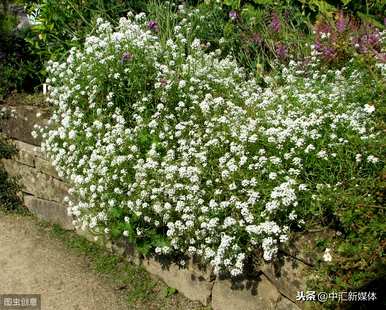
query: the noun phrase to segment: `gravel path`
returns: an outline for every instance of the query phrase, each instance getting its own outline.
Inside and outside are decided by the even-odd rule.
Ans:
[[[64,247],[40,230],[35,221],[30,217],[14,215],[5,215],[0,213],[0,294],[41,294],[42,310],[116,310],[127,309],[127,305],[121,295],[108,283],[87,267],[85,260],[81,257],[68,253]]]

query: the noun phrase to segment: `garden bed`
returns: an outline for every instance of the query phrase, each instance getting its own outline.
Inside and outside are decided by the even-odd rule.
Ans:
[[[333,5],[300,7],[290,1],[283,7],[228,1],[223,5],[213,2],[198,4],[151,3],[144,5],[148,14],[131,12],[111,23],[107,13],[82,26],[84,31],[79,33],[77,28],[49,29],[50,7],[43,7],[41,25],[30,28],[44,38],[42,45],[70,48],[62,56],[53,55],[45,68],[48,109],[38,113],[43,121],[35,119],[35,108],[14,106],[18,118],[3,123],[2,130],[12,138],[23,137],[24,141],[15,142],[21,151],[18,159],[5,161],[8,172],[22,174],[25,193],[57,203],[56,207],[45,206],[34,198],[26,198],[36,213],[41,205],[42,217],[51,217],[50,211],[67,206],[72,225],[79,231],[86,231],[96,240],[133,249],[149,271],[157,274],[192,298],[220,309],[237,306],[247,308],[263,302],[266,308],[275,308],[279,304],[305,307],[303,292],[329,292],[331,298],[323,306],[341,306],[334,296],[339,291],[361,292],[373,287],[372,304],[380,303],[385,264],[384,185],[386,38],[380,7],[374,4],[364,17],[361,6],[345,2],[338,11]],[[26,143],[39,145],[44,159],[31,151]],[[61,44],[53,34],[61,32],[66,41]],[[205,266],[210,272],[201,273],[193,266]],[[169,269],[160,268],[165,260],[170,262]],[[78,38],[68,39],[74,33],[80,34]],[[244,287],[242,291],[233,290],[239,285]]]

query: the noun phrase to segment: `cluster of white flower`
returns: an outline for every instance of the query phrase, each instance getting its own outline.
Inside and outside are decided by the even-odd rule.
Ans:
[[[0,109],[0,121],[1,119],[10,118],[15,118],[16,116],[15,110],[13,108],[5,107],[5,106]]]
[[[353,136],[363,140],[373,139],[369,107],[351,100],[349,95],[361,85],[361,74],[354,71],[347,76],[345,69],[321,73],[310,64],[302,69],[293,62],[263,90],[232,58],[219,58],[220,51],[205,53],[199,40],[187,40],[184,34],[186,24],[175,26],[175,38],[162,44],[147,25],[143,15],[121,19],[115,31],[110,24],[99,20],[97,35],[87,38],[83,50],[72,49],[66,62],[49,64],[48,101],[55,108],[48,127],[40,129],[44,139],[42,146],[51,158],[60,175],[68,179],[73,185],[70,193],[74,198],[68,200],[70,214],[76,218],[76,225],[99,234],[118,234],[134,240],[150,240],[155,254],[179,253],[198,256],[213,265],[216,272],[227,271],[234,277],[243,273],[245,258],[260,247],[266,260],[271,260],[288,237],[290,226],[299,224],[298,211],[304,210],[304,201],[314,187],[310,171],[328,169],[348,154],[345,150]],[[372,154],[352,154],[353,160],[367,156],[367,165],[377,163]]]

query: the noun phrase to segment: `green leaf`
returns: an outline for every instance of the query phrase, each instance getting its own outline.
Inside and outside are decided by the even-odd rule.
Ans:
[[[224,0],[224,4],[231,7],[233,9],[239,9],[240,7],[240,2],[242,1],[238,0]]]
[[[381,29],[384,28],[384,25],[375,19],[372,15],[366,14],[359,12],[357,12],[357,14],[362,20],[375,26]]]
[[[170,246],[170,242],[167,238],[167,237],[163,235],[155,234],[152,238],[152,245],[155,247],[159,247]]]
[[[261,18],[261,16],[260,11],[256,10],[254,6],[250,4],[245,4],[247,5],[244,5],[242,10],[241,15],[248,23],[253,22],[251,23],[256,24],[260,22]]]
[[[112,237],[115,238],[119,237],[122,233],[120,229],[116,227],[114,228],[112,228],[111,233]]]
[[[135,238],[135,235],[133,227],[130,223],[125,222],[123,225],[123,230],[127,231],[128,232],[128,236],[127,237],[130,242],[134,242]]]
[[[347,5],[353,0],[341,0],[341,1],[345,7]]]
[[[122,214],[123,214],[123,210],[120,208],[111,208],[110,211],[111,216],[114,218],[121,218]]]
[[[137,251],[144,256],[147,256],[152,248],[152,246],[150,242],[148,241],[140,241],[136,243],[137,247]]]
[[[168,287],[166,289],[165,287],[164,293],[164,297],[169,297],[177,293],[177,289],[176,288]]]
[[[273,0],[254,0],[254,3],[261,5],[264,5],[273,4]]]
[[[318,12],[324,15],[331,16],[332,14],[333,13],[337,11],[336,7],[323,0],[303,0],[302,2],[308,5],[310,9],[316,12]]]

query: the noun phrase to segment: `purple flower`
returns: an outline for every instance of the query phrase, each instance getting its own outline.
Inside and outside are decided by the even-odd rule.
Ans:
[[[284,59],[288,57],[288,51],[287,47],[282,43],[280,42],[276,44],[276,50],[275,50],[277,55],[279,59]]]
[[[290,14],[291,13],[287,10],[286,9],[283,15],[286,21],[288,22],[289,20]]]
[[[271,17],[271,21],[270,26],[273,31],[278,33],[279,32],[281,27],[281,23],[279,18],[277,14],[276,13],[272,13]]]
[[[320,52],[322,49],[322,45],[319,40],[317,40],[314,45],[316,51]]]
[[[257,33],[257,32],[253,34],[251,38],[252,43],[253,43],[257,45],[261,44],[262,43],[262,39],[259,33]]]
[[[161,79],[160,82],[161,86],[166,86],[168,83],[169,82],[165,79]]]
[[[376,57],[378,60],[379,61],[383,63],[386,63],[386,53],[377,53],[376,51]]]
[[[158,25],[156,21],[152,20],[151,19],[148,23],[148,28],[153,31],[158,31]]]
[[[375,46],[379,44],[380,40],[380,35],[378,31],[375,31],[371,33],[368,36],[368,44],[372,46]]]
[[[336,56],[336,52],[334,48],[325,46],[322,50],[322,54],[323,58],[324,58],[329,61],[333,60]]]
[[[359,51],[362,53],[366,53],[370,50],[372,50],[378,47],[379,47],[380,41],[380,34],[378,30],[379,29],[375,29],[369,28],[367,33],[362,36],[359,41]]]
[[[120,63],[121,62],[123,64],[125,62],[131,61],[133,59],[133,55],[129,52],[127,52],[123,53]]]
[[[233,21],[234,21],[238,18],[238,14],[237,12],[232,10],[232,11],[229,12],[229,18]]]
[[[346,21],[344,17],[342,10],[339,14],[336,24],[336,27],[339,33],[343,33],[345,31],[346,27]]]

